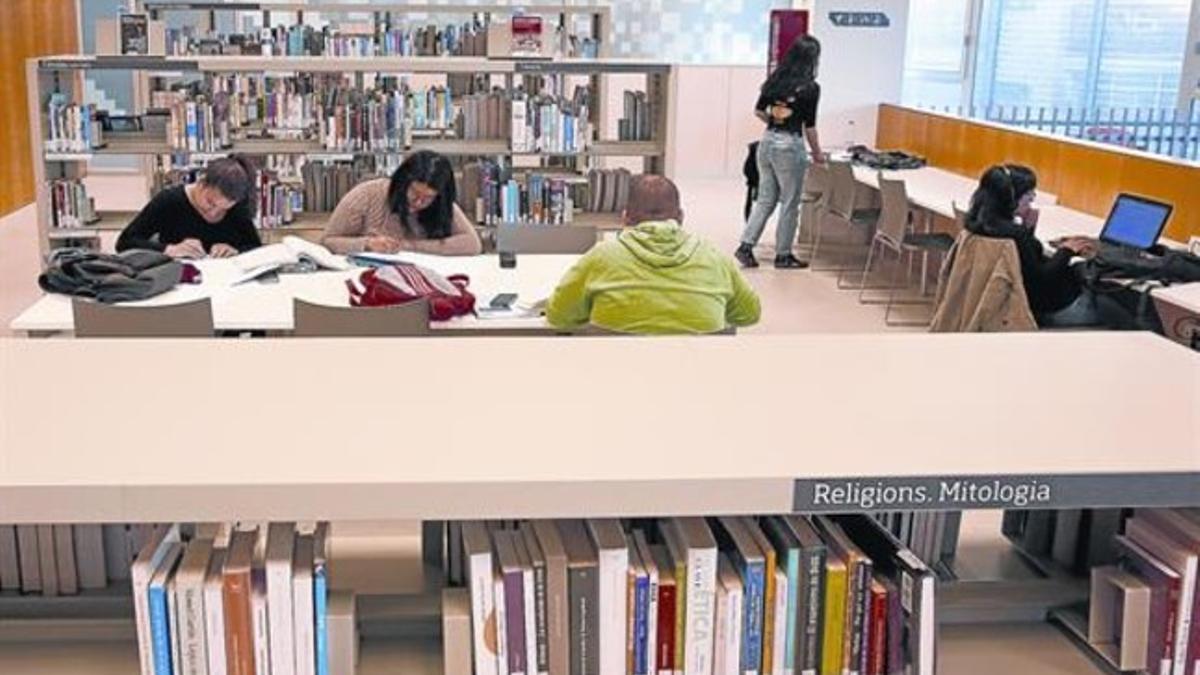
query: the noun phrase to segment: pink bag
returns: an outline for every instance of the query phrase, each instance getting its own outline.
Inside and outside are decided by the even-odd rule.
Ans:
[[[455,317],[474,313],[475,297],[468,291],[469,279],[466,275],[443,276],[435,271],[409,263],[401,263],[394,265],[368,269],[357,279],[347,280],[351,305],[357,307],[379,307],[403,304],[424,298],[428,300],[431,321],[445,321]]]

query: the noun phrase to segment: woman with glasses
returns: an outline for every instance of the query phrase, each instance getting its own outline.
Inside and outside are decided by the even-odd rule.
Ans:
[[[235,156],[211,161],[195,183],[171,187],[159,192],[121,233],[116,246],[118,252],[133,249],[146,249],[159,251],[176,258],[231,257],[260,246],[261,242],[253,223],[255,170],[252,164],[245,158]]]
[[[335,253],[344,254],[363,252],[393,253],[407,251],[444,255],[478,255],[482,250],[481,241],[472,223],[456,204],[457,191],[453,167],[445,157],[432,151],[419,151],[409,156],[390,177],[367,181],[353,188],[339,203],[326,227],[321,243]]]

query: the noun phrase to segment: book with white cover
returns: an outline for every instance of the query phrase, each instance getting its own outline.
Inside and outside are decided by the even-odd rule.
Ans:
[[[772,673],[779,675],[792,675],[785,669],[786,657],[786,651],[784,647],[786,643],[788,611],[787,612],[789,586],[786,572],[778,566],[775,571],[776,580],[775,607],[774,645]]]
[[[206,583],[214,547],[212,539],[196,539],[189,544],[174,578],[174,593],[177,604],[178,638],[178,650],[180,658],[174,671],[176,675],[209,675],[207,652],[208,633],[206,623],[205,599]]]
[[[19,554],[15,527],[11,525],[0,525],[0,591],[16,591],[21,589]]]
[[[513,543],[522,573],[523,606],[525,614],[523,618],[525,627],[527,672],[531,675],[537,675],[537,654],[536,587],[532,562],[529,552],[522,536],[514,536]]]
[[[672,533],[667,536],[675,536],[686,559],[686,588],[683,675],[713,675],[712,660],[714,641],[715,593],[717,570],[717,546],[711,530],[701,517],[672,518],[667,529]]]
[[[504,576],[499,567],[498,560],[495,560],[493,568],[492,584],[494,600],[495,624],[496,628],[495,637],[497,659],[496,659],[498,675],[510,675],[508,662],[507,633],[507,616],[505,598]]]
[[[35,593],[40,592],[42,588],[37,525],[20,525],[15,528],[18,543],[20,582],[22,593]]]
[[[270,523],[267,536],[265,566],[269,638],[271,657],[270,675],[295,675],[295,659],[292,572],[295,536],[295,523]]]
[[[629,559],[627,542],[619,521],[614,519],[588,519],[587,524],[589,533],[598,551],[599,611],[599,641],[600,673],[620,673],[626,668],[626,616],[628,600],[626,587],[629,570]]]
[[[155,529],[131,566],[130,571],[135,618],[138,640],[140,671],[142,675],[155,675],[152,633],[149,612],[149,586],[152,576],[163,561],[170,549],[171,544],[179,541],[179,529],[177,525],[161,526]]]
[[[713,669],[714,675],[742,675],[741,666],[742,589],[743,585],[737,570],[730,561],[727,555],[720,554],[718,564],[718,575],[717,618]]]
[[[475,675],[497,675],[497,640],[495,608],[495,593],[493,585],[493,556],[487,529],[482,521],[465,521],[462,526],[463,548],[467,561],[469,585],[471,596],[472,638]]]
[[[107,586],[108,573],[104,545],[103,527],[99,525],[80,524],[73,526],[74,545],[79,585],[80,589],[89,590],[101,589]]]
[[[296,546],[293,561],[293,608],[295,632],[295,665],[297,675],[315,675],[315,622],[313,584],[313,573],[315,562],[314,540],[312,535],[299,535],[296,540]]]
[[[273,662],[271,649],[266,575],[264,568],[255,566],[251,572],[252,587],[251,602],[252,629],[254,643],[255,669],[256,675],[271,675]]]
[[[44,596],[57,596],[59,592],[59,583],[56,558],[56,550],[54,532],[54,525],[37,525],[38,562],[40,568],[41,590]]]
[[[71,525],[53,525],[56,569],[58,580],[59,592],[65,595],[74,595],[78,593],[79,587],[73,529]]]
[[[234,286],[260,277],[267,273],[279,271],[314,271],[321,270],[344,271],[351,269],[351,265],[344,257],[333,254],[327,248],[294,236],[286,236],[281,243],[257,248],[232,258],[232,263],[243,274],[233,281]]]
[[[227,671],[223,593],[223,570],[226,552],[224,548],[214,549],[204,580],[204,623],[206,638],[208,675],[226,675]]]

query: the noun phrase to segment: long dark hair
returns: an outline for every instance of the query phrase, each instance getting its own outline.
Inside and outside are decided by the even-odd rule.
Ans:
[[[1033,170],[1023,165],[1006,164],[990,167],[981,177],[979,186],[972,197],[969,211],[966,216],[965,225],[966,229],[977,234],[988,234],[996,232],[1014,224],[1016,214],[1021,198],[1037,187],[1037,177]]]
[[[404,228],[411,233],[407,195],[409,186],[415,182],[424,183],[437,192],[437,197],[431,205],[418,213],[417,219],[421,226],[425,237],[432,239],[444,239],[450,236],[453,220],[453,209],[457,198],[456,183],[452,165],[447,158],[433,151],[423,150],[410,154],[391,176],[387,196],[390,210],[398,216]]]
[[[233,210],[244,214],[253,219],[257,206],[256,189],[257,170],[252,161],[242,155],[233,154],[228,157],[215,159],[207,164],[200,179],[202,183],[216,189],[229,200],[236,202]]]
[[[795,93],[813,89],[816,84],[816,73],[821,50],[820,42],[814,37],[806,35],[796,40],[786,53],[774,72],[769,76],[762,88],[762,92],[773,99],[782,99]]]

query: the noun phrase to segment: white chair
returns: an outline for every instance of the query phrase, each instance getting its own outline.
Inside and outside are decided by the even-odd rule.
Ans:
[[[400,305],[385,307],[338,307],[315,304],[297,299],[293,300],[294,326],[293,337],[413,337],[429,335],[429,304],[427,300],[420,299]]]
[[[874,226],[879,216],[879,210],[859,208],[856,206],[858,187],[851,164],[847,162],[830,161],[826,164],[829,174],[828,190],[825,194],[823,206],[815,223],[815,233],[812,251],[813,271],[835,271],[839,273],[838,288],[848,288],[842,284],[842,274],[858,268],[844,262],[830,266],[820,266],[817,261],[820,254],[827,221],[844,224],[846,228],[852,232],[857,228],[869,230]]]
[[[860,286],[859,302],[866,304],[886,304],[885,323],[890,326],[926,326],[929,322],[892,322],[891,315],[894,306],[932,304],[927,300],[911,301],[897,301],[896,296],[899,290],[909,285],[913,260],[916,254],[938,253],[943,256],[953,247],[954,240],[950,235],[942,233],[919,234],[911,231],[911,213],[904,181],[884,179],[880,174],[879,179],[882,207],[876,231],[869,248]],[[885,249],[896,254],[896,262],[890,284],[883,287],[874,287],[867,285],[875,260],[882,259]],[[907,254],[908,259],[906,283],[901,287],[898,279],[902,261]],[[867,299],[867,293],[871,290],[887,290],[886,300]],[[879,253],[878,259],[875,254],[877,249]]]
[[[155,338],[178,337],[214,337],[214,326],[211,303],[208,298],[174,305],[152,306],[135,306],[111,305],[79,298],[72,298],[75,337],[83,338]]]

